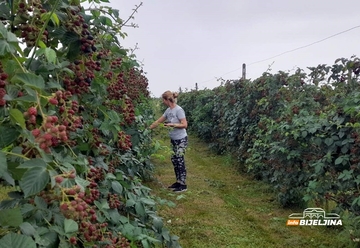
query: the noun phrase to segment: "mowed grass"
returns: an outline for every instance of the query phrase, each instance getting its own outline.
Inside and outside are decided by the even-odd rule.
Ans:
[[[156,167],[154,176],[155,181],[143,183],[150,187],[153,195],[177,204],[172,208],[166,204],[158,205],[158,213],[164,220],[166,226],[170,229],[171,233],[180,236],[180,243],[183,248],[217,248],[222,247],[233,248],[252,247],[256,248],[265,247],[273,248],[292,247],[314,247],[318,248],[327,247],[333,248],[349,247],[347,242],[340,242],[348,237],[341,238],[339,234],[341,230],[336,228],[318,227],[289,227],[285,224],[288,216],[292,213],[300,213],[304,210],[300,208],[284,209],[278,205],[269,185],[259,181],[255,181],[237,171],[228,156],[218,156],[210,152],[206,145],[193,136],[189,136],[189,148],[186,154],[186,159],[188,174],[188,191],[176,194],[166,188],[175,181],[170,156],[169,141],[165,129],[159,128],[157,138],[164,148],[153,160]],[[8,198],[7,193],[13,189],[9,187],[0,187],[0,201]]]
[[[210,152],[205,143],[190,135],[189,140],[189,148],[186,154],[187,176],[188,191],[181,193],[174,193],[166,188],[175,181],[172,163],[170,159],[169,149],[163,149],[164,159],[154,158],[153,161],[156,167],[154,181],[146,184],[152,189],[154,196],[174,202],[177,206],[158,205],[159,214],[163,219],[172,234],[178,235],[181,246],[185,248],[196,248],[225,247],[232,248],[247,247],[251,248],[268,247],[280,248],[285,247],[314,247],[319,248],[324,247],[349,247],[340,241],[339,235],[341,228],[318,226],[310,226],[294,227],[286,226],[287,217],[293,213],[301,213],[304,209],[299,208],[285,209],[281,208],[277,202],[276,197],[271,190],[270,186],[260,181],[256,181],[237,171],[228,156],[218,156]],[[169,141],[164,132],[159,131],[157,137],[164,147],[169,146]]]

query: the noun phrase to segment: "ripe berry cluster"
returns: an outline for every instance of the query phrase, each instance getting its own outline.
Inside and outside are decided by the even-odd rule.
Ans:
[[[110,208],[112,209],[116,209],[120,208],[121,204],[122,205],[120,201],[119,196],[116,194],[110,194],[109,192],[108,197],[108,203]]]
[[[96,214],[96,210],[95,212],[94,207],[92,207],[82,198],[85,198],[85,194],[84,192],[80,192],[76,194],[78,195],[74,195],[74,199],[69,202],[65,202],[60,205],[60,209],[63,214],[67,218],[75,220],[87,220],[96,221],[97,219]]]
[[[92,185],[96,186],[98,182],[104,180],[104,170],[102,168],[98,167],[91,167],[87,175],[87,179],[91,182]]]
[[[72,94],[81,94],[89,92],[89,87],[91,83],[91,82],[95,76],[93,72],[93,70],[100,70],[100,64],[97,63],[92,60],[90,60],[86,61],[84,66],[84,62],[80,60],[76,60],[71,64],[67,67],[74,72],[74,76],[71,76],[67,74],[63,76],[63,83],[65,88]]]
[[[91,147],[95,148],[99,148],[102,142],[101,138],[100,137],[100,133],[99,129],[95,128],[94,127],[91,131],[92,137],[91,141],[92,139]]]
[[[70,11],[69,9],[68,16],[68,20],[65,24],[65,27],[69,30],[76,33],[80,36],[80,40],[81,44],[80,48],[83,53],[87,54],[96,51],[96,47],[93,45],[95,44],[94,39],[89,30],[89,26],[85,21],[84,17],[80,14],[81,10],[80,6],[79,8],[72,7]]]
[[[59,90],[49,100],[49,105],[56,105],[59,115],[60,116],[44,116],[40,127],[37,121],[38,111],[36,107],[32,106],[26,111],[24,113],[27,129],[30,130],[40,148],[44,150],[46,153],[50,153],[50,148],[58,146],[61,143],[66,143],[72,146],[75,145],[75,141],[69,139],[70,132],[76,131],[76,129],[82,127],[82,117],[75,115],[80,112],[81,106],[79,106],[78,102],[74,100],[69,100],[72,95],[68,90],[64,92]],[[33,150],[25,141],[22,145],[23,147],[23,154],[35,155]],[[29,154],[31,150],[33,153]]]
[[[124,84],[123,73],[119,73],[116,78],[107,88],[108,96],[109,100],[118,100],[122,99],[125,94],[127,94],[127,89],[125,85]]]
[[[79,233],[81,233],[79,239],[88,242],[95,242],[99,241],[103,244],[102,247],[109,248],[131,248],[129,241],[124,237],[114,237],[113,233],[108,230],[108,223],[93,223],[86,221],[82,221],[79,226]],[[73,244],[77,244],[77,237],[71,237],[69,241]],[[98,247],[96,244],[92,247]]]
[[[71,92],[58,90],[58,91],[54,93],[53,97],[49,99],[49,104],[52,105],[56,106],[59,114],[60,114],[59,118],[61,122],[66,128],[67,131],[76,131],[77,128],[82,128],[82,117],[77,115],[78,114],[83,110],[83,107],[79,105],[77,101],[75,100],[71,100],[72,94]]]
[[[114,175],[115,171],[115,167],[116,169],[121,163],[121,161],[119,157],[117,156],[116,156],[112,158],[110,162],[109,160],[108,169],[108,173],[113,173]]]
[[[46,153],[50,153],[50,147],[54,147],[56,146],[61,142],[66,142],[68,139],[68,134],[65,125],[59,125],[58,122],[58,117],[56,116],[47,116],[45,121],[43,125],[42,125],[40,129],[36,128],[31,131],[34,137],[35,137],[35,141],[40,145],[38,146],[46,152]]]
[[[132,68],[129,72],[125,78],[124,83],[128,91],[128,96],[135,102],[141,102],[141,96],[149,97],[148,84],[148,79],[143,75],[143,71]]]
[[[6,105],[6,100],[2,98],[6,95],[6,92],[7,94],[5,87],[7,83],[8,74],[7,74],[3,72],[1,73],[0,74],[0,107]]]
[[[118,134],[118,140],[117,144],[119,149],[124,150],[130,150],[132,146],[131,140],[131,136],[127,134],[123,131],[119,131]]]
[[[21,32],[20,36],[23,38],[23,42],[25,42],[28,47],[33,47],[35,44],[37,38],[41,29],[44,24],[44,22],[40,16],[48,11],[42,6],[41,1],[35,0],[28,4],[24,1],[21,1],[18,5],[17,14],[23,17],[18,21],[21,21],[17,27]],[[48,32],[49,31],[45,30],[40,40],[46,42],[48,38]],[[31,19],[31,23],[27,21]]]
[[[124,120],[126,124],[130,125],[131,124],[135,121],[135,110],[134,105],[132,99],[128,98],[126,98],[125,101],[125,103],[122,111]]]
[[[92,182],[85,191],[81,190],[80,186],[77,185],[70,188],[63,188],[62,185],[64,178],[73,179],[75,178],[76,174],[75,170],[64,173],[55,177],[56,187],[51,191],[43,191],[38,194],[47,204],[53,204],[61,202],[59,206],[61,212],[65,217],[76,221],[79,225],[79,231],[77,236],[73,236],[69,238],[69,242],[74,245],[80,245],[79,242],[94,242],[94,244],[101,241],[104,245],[102,247],[114,248],[121,247],[131,247],[127,239],[123,237],[115,237],[109,229],[108,223],[99,223],[96,213],[97,209],[96,205],[94,205],[94,201],[99,198],[100,194],[97,188],[97,181],[104,180],[103,169],[99,168],[91,168],[88,174],[91,176],[88,179]],[[109,207],[116,209],[120,207],[121,205],[119,198],[116,194],[108,194]],[[35,204],[33,197],[29,203],[31,204]],[[97,196],[93,196],[95,191]]]
[[[88,221],[83,221],[80,223],[79,232],[82,233],[86,241],[89,242],[100,241],[104,239],[104,230],[105,232],[108,225],[108,223],[107,222],[103,223],[92,223]]]

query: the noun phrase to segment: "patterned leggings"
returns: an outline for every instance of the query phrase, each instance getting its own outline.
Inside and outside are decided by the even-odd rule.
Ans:
[[[186,148],[187,148],[188,142],[188,138],[187,136],[183,138],[178,140],[172,140],[171,138],[171,143],[173,151],[173,153],[171,156],[171,160],[173,164],[176,178],[177,181],[183,183],[181,184],[186,184],[186,169],[184,157]]]

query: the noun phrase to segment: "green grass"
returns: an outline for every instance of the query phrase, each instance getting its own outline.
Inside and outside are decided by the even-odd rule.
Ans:
[[[322,227],[289,227],[285,224],[289,214],[303,212],[301,208],[284,209],[280,207],[269,185],[260,181],[256,181],[241,173],[235,168],[230,156],[217,156],[210,152],[206,145],[193,136],[189,136],[189,148],[186,154],[186,159],[188,174],[188,191],[180,194],[176,194],[168,190],[167,186],[174,182],[174,173],[170,158],[169,139],[165,128],[160,127],[155,131],[157,138],[163,147],[162,151],[153,158],[155,166],[155,181],[144,183],[151,188],[153,196],[176,203],[176,207],[171,207],[167,204],[158,204],[158,213],[164,220],[171,233],[179,236],[181,246],[185,248],[216,248],[220,247],[233,248],[252,247],[257,248],[314,247],[318,248],[327,247],[349,247],[347,235],[340,236],[341,229]],[[0,200],[7,198],[7,192],[12,189],[9,187],[2,187],[0,191]]]
[[[175,202],[176,206],[159,205],[158,210],[160,215],[172,233],[180,237],[180,243],[184,248],[241,247],[257,248],[262,247],[274,248],[291,247],[314,247],[318,248],[325,247],[349,247],[349,242],[341,243],[341,229],[331,228],[323,226],[312,226],[292,227],[286,226],[287,217],[292,213],[303,212],[301,208],[284,209],[276,202],[276,198],[269,185],[252,179],[235,169],[229,156],[216,156],[210,152],[206,145],[193,136],[189,136],[189,147],[186,156],[188,191],[180,194],[174,193],[168,190],[167,186],[174,182],[174,176],[173,167],[170,160],[168,149],[163,150],[164,159],[153,158],[156,168],[154,181],[146,184],[151,188],[155,196]],[[168,146],[169,141],[165,131],[159,130],[156,137],[163,146]]]

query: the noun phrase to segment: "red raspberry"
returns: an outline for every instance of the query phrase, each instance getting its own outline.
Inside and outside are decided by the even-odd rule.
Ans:
[[[80,205],[77,205],[76,209],[75,207],[76,211],[80,212],[84,210],[84,207]]]
[[[64,210],[68,210],[68,205],[65,203],[64,203],[60,205],[60,209]]]
[[[52,99],[49,99],[49,103],[53,105],[58,105],[58,100],[54,98],[50,98]]]
[[[51,132],[52,133],[56,135],[58,132],[58,128],[54,126],[50,128],[52,129],[50,130]]]
[[[59,99],[63,97],[63,92],[59,90],[55,93],[56,95]]]
[[[53,122],[52,121],[52,116],[47,116],[46,118],[46,122],[49,123]]]
[[[71,244],[76,245],[77,244],[77,240],[76,237],[71,237],[69,241],[70,241]]]
[[[45,140],[51,140],[52,139],[52,135],[49,133],[45,133],[43,137]]]
[[[37,115],[37,109],[34,107],[30,107],[27,112],[28,112],[29,115],[35,115],[33,116]]]
[[[62,176],[59,176],[55,177],[55,182],[60,184],[61,183],[62,183],[64,179]],[[67,205],[66,204],[66,206],[67,206]]]
[[[45,150],[47,147],[46,143],[41,143],[40,146],[41,149]]]
[[[58,127],[58,131],[61,132],[62,132],[66,130],[66,126],[62,125],[61,125]],[[66,133],[65,134],[66,136]]]
[[[36,129],[32,130],[32,133],[35,138],[39,136],[40,134],[40,130],[39,129]]]
[[[52,122],[55,123],[58,121],[58,117],[56,116],[52,116]]]
[[[0,76],[1,81],[2,80],[6,80],[8,78],[8,74],[5,73],[1,73]]]

